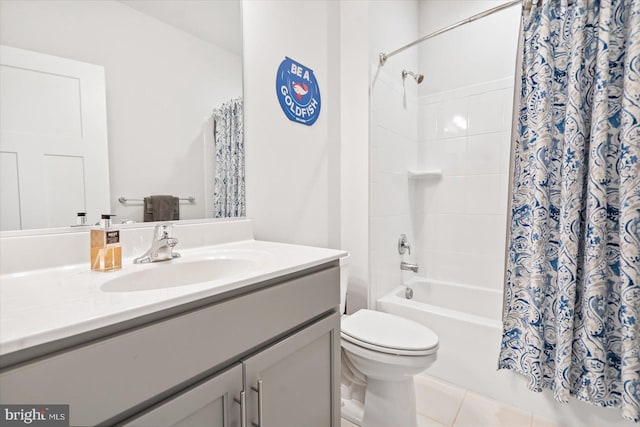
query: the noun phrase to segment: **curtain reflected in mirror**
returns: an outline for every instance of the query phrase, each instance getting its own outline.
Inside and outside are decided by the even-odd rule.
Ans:
[[[214,110],[213,116],[214,126],[215,156],[214,203],[214,218],[242,217],[246,214],[245,191],[245,151],[243,127],[243,101],[241,97],[224,103],[220,108]]]

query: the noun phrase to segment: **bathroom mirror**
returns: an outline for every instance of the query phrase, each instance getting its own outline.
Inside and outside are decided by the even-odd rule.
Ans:
[[[199,219],[213,217],[213,182],[215,163],[213,111],[229,101],[242,97],[242,36],[240,0],[96,0],[90,1],[36,0],[22,1],[0,0],[0,45],[103,67],[106,108],[106,137],[108,144],[103,181],[108,183],[108,190],[90,192],[108,200],[105,204],[117,217],[115,222],[143,219],[143,197],[156,194],[170,194],[181,198],[179,219]],[[83,199],[72,195],[72,191],[89,192],[58,179],[46,177],[42,191],[33,196],[28,211],[44,208],[50,198],[60,201]],[[37,226],[3,224],[3,230],[61,227],[76,223],[75,213],[83,208],[73,206],[70,217]],[[2,216],[7,218],[7,208],[18,212],[27,194],[2,194]],[[43,126],[39,114],[47,108],[33,98],[23,104],[41,112],[21,121],[23,126]],[[41,166],[49,173],[71,174],[71,168],[64,162],[53,162],[54,166]],[[97,171],[77,161],[80,177]],[[102,212],[87,211],[87,223],[95,223]],[[61,123],[50,107],[49,121],[55,125]],[[5,156],[3,147],[3,165],[15,163],[12,156]],[[11,178],[11,168],[3,168],[2,179]]]

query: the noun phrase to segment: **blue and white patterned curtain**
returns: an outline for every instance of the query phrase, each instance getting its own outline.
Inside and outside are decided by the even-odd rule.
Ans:
[[[499,366],[528,376],[531,390],[552,389],[556,400],[566,402],[570,395],[598,406],[619,407],[625,419],[640,422],[640,9],[640,0],[576,0],[568,5],[566,0],[542,0],[529,11],[523,10],[522,88],[514,151],[512,198],[503,319],[504,326]]]
[[[214,110],[214,132],[216,157],[214,191],[214,218],[235,217],[243,217],[246,213],[245,190],[245,152],[243,126],[243,100],[239,98],[224,103],[219,109]]]

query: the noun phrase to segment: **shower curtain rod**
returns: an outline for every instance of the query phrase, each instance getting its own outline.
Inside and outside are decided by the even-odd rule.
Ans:
[[[417,44],[436,36],[466,24],[482,18],[520,3],[524,0],[513,0],[480,13],[436,31],[397,49],[387,54],[383,53],[379,53],[379,62],[381,66],[385,65],[388,58],[397,54]],[[532,0],[525,0],[525,7],[531,7]],[[534,2],[538,0],[533,0]]]

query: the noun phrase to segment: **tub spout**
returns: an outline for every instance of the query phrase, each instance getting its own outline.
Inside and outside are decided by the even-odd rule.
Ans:
[[[412,299],[413,297],[413,289],[407,286],[405,290],[405,298],[408,299]]]
[[[400,266],[401,270],[410,271],[417,273],[419,269],[419,266],[416,264],[412,264],[402,261]]]

